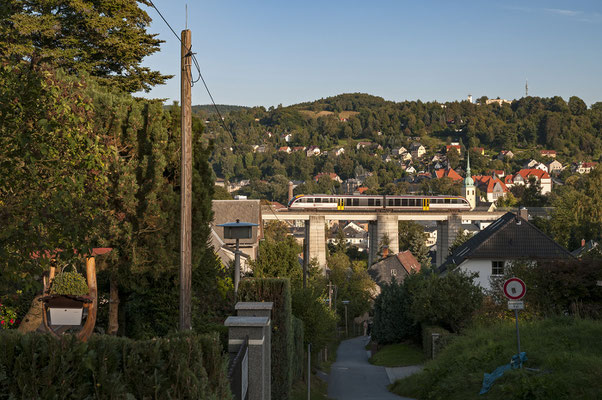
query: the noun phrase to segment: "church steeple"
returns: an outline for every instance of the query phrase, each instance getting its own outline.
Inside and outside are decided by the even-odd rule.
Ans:
[[[476,204],[476,190],[474,185],[474,181],[471,176],[470,163],[469,155],[467,152],[467,159],[466,176],[464,180],[464,184],[462,188],[462,193],[463,195],[471,205],[471,210],[475,208]]]

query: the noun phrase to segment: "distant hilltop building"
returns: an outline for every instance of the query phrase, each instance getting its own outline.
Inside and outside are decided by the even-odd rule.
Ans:
[[[493,99],[489,99],[485,100],[485,101],[487,105],[492,104],[497,104],[500,106],[501,106],[506,103],[507,104],[511,104],[511,101],[503,99],[499,98]]]

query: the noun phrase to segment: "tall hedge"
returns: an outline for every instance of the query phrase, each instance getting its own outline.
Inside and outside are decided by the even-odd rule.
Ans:
[[[302,320],[294,316],[292,317],[293,335],[293,346],[294,350],[293,355],[293,380],[296,381],[303,378],[303,373],[305,364],[304,360],[305,356],[304,337],[304,325]]]
[[[228,399],[232,398],[226,373],[227,360],[222,354],[218,339],[213,336],[201,336],[190,333],[179,334],[164,338],[142,341],[110,336],[94,336],[86,343],[79,342],[72,335],[58,339],[46,334],[31,333],[24,335],[14,331],[6,331],[0,337],[0,399],[83,399],[87,398],[108,399]]]
[[[271,364],[272,384],[272,399],[285,400],[289,399],[293,380],[294,335],[292,317],[290,280],[280,278],[256,278],[242,280],[239,287],[239,301],[260,301],[273,302],[272,319],[272,342],[271,346],[272,354]]]

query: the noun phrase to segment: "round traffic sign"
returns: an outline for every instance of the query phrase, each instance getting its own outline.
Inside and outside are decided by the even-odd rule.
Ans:
[[[505,281],[503,288],[505,296],[511,300],[518,300],[522,298],[526,293],[526,286],[524,282],[518,278],[514,277]]]

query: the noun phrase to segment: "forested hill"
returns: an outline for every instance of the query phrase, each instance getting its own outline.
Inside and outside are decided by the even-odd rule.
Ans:
[[[479,99],[480,104],[461,101],[443,103],[414,101],[394,102],[366,94],[354,93],[341,95],[285,107],[256,107],[237,110],[224,116],[227,133],[216,115],[207,115],[206,133],[215,143],[212,165],[217,176],[228,180],[253,179],[268,181],[275,177],[285,182],[289,179],[307,181],[321,172],[334,172],[344,179],[355,177],[366,171],[374,174],[378,181],[373,184],[376,191],[403,176],[405,169],[412,161],[416,170],[432,171],[431,158],[438,152],[445,154],[445,146],[457,141],[461,148],[459,156],[449,155],[448,164],[454,168],[465,165],[463,159],[467,149],[483,148],[471,156],[472,174],[488,174],[492,169],[515,172],[530,158],[541,158],[540,150],[556,150],[559,161],[564,165],[581,161],[599,161],[602,154],[602,101],[588,107],[579,97],[571,97],[566,101],[560,97],[545,98],[528,97],[501,104],[485,104],[486,97]],[[393,149],[406,148],[418,141],[427,149],[426,157],[401,164],[386,158]],[[298,148],[319,146],[321,157],[310,157]],[[497,157],[501,150],[510,150],[518,156],[513,159],[500,161]]]
[[[211,115],[213,114],[217,114],[215,107],[211,104],[207,105],[193,105],[192,108],[193,113],[197,114],[204,113]],[[218,104],[217,107],[219,111],[222,115],[227,114],[231,112],[237,111],[244,110],[248,109],[249,107],[233,105],[222,105]]]

